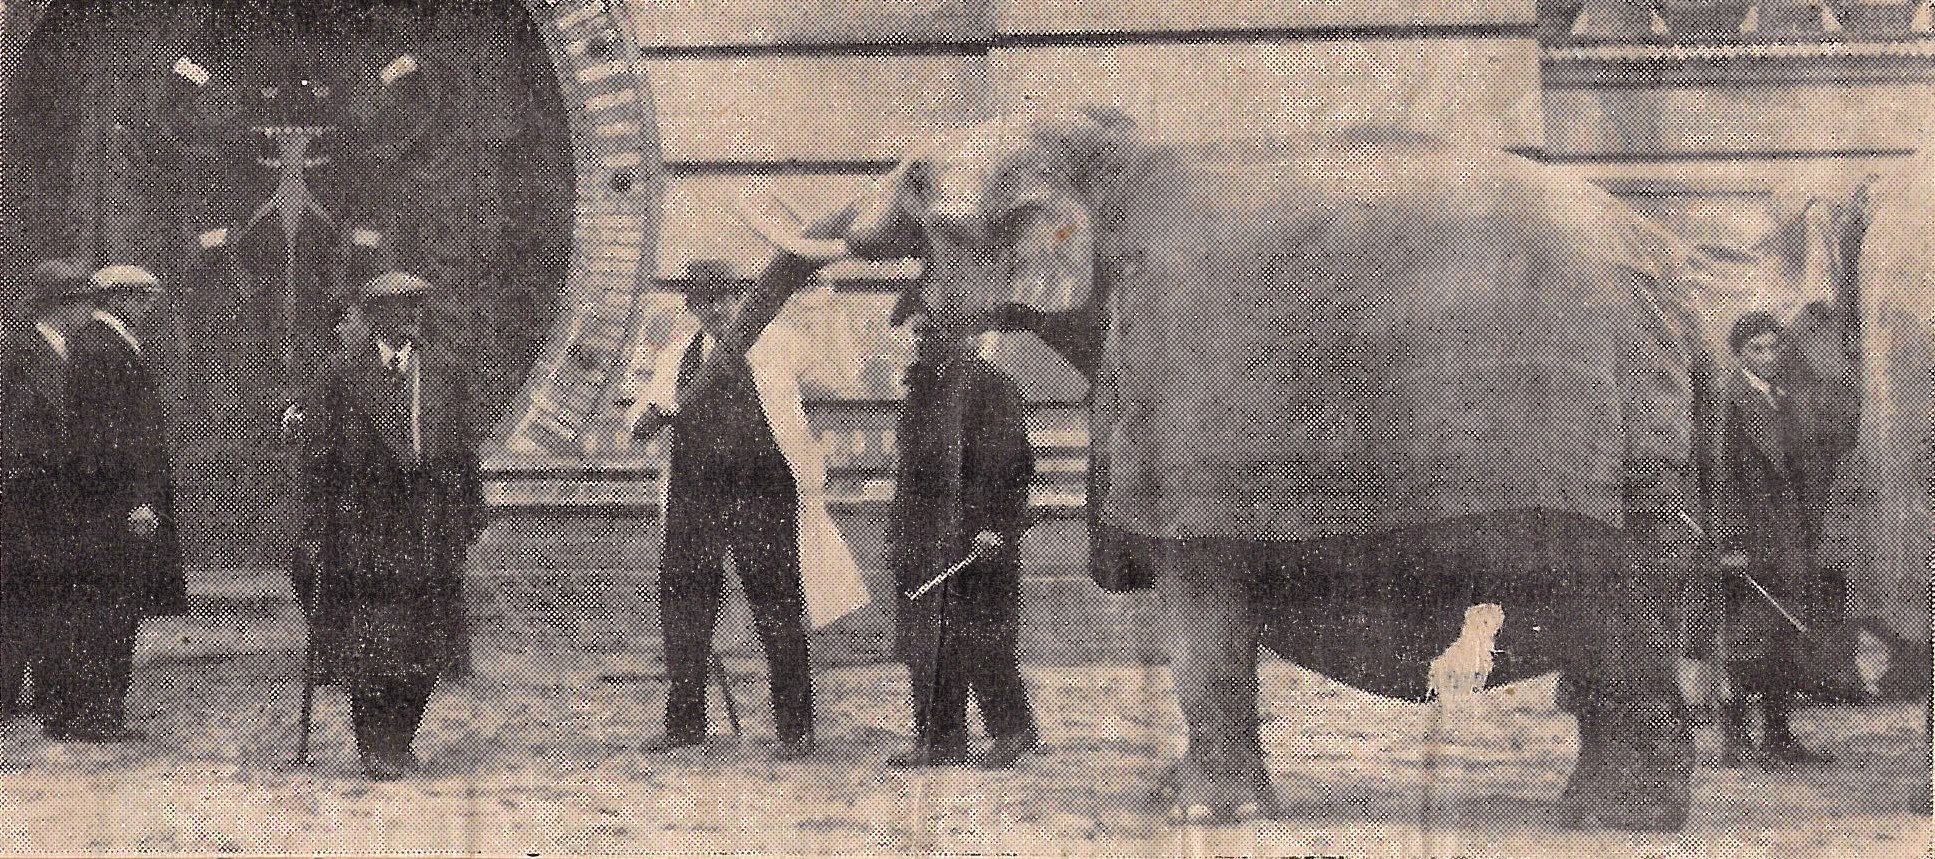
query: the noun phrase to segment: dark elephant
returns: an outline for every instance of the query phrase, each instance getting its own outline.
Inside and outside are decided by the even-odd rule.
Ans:
[[[786,252],[761,281],[759,307],[784,294],[786,276],[842,255],[925,260],[919,290],[936,322],[962,333],[993,327],[1009,301],[1096,322],[1064,352],[1092,378],[1091,456],[1108,474],[1097,492],[1099,543],[1153,580],[1165,603],[1172,673],[1189,732],[1188,750],[1172,774],[1177,813],[1190,820],[1223,821],[1276,810],[1257,729],[1257,646],[1383,696],[1425,700],[1429,662],[1456,638],[1470,605],[1503,606],[1492,684],[1560,671],[1562,704],[1580,720],[1581,753],[1564,801],[1578,824],[1671,830],[1684,824],[1692,762],[1691,736],[1673,672],[1682,649],[1681,604],[1702,553],[1706,502],[1702,490],[1715,351],[1699,317],[1688,249],[1594,186],[1498,151],[1459,148],[1401,131],[1364,131],[1298,144],[1282,163],[1206,164],[1148,140],[1126,116],[1093,110],[995,119],[932,141],[849,209],[802,229],[750,219]]]

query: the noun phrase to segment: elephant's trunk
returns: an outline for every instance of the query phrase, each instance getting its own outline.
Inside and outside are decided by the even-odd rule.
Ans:
[[[845,243],[837,238],[846,232],[854,218],[855,207],[850,205],[807,224],[796,232],[774,228],[762,217],[747,212],[747,223],[764,235],[770,228],[776,231],[767,236],[778,248],[742,299],[723,339],[725,348],[716,350],[678,399],[681,411],[723,378],[725,357],[729,354],[743,354],[751,348],[794,293],[804,286],[825,266],[847,255],[844,251],[832,254],[818,243],[843,247]]]

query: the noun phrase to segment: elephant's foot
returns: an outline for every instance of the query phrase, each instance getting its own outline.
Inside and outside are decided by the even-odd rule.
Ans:
[[[1662,832],[1680,831],[1685,825],[1691,798],[1692,743],[1683,710],[1671,705],[1634,707],[1624,718],[1608,719],[1603,723],[1591,713],[1581,715],[1581,747],[1579,761],[1559,800],[1561,821],[1572,828]]]
[[[1208,765],[1191,758],[1186,758],[1173,765],[1157,779],[1156,798],[1169,804],[1168,818],[1173,822],[1192,825],[1226,825],[1276,816],[1280,810],[1268,772],[1261,759],[1224,765]]]

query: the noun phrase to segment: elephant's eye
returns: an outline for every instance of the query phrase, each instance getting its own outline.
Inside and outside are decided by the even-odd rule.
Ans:
[[[931,172],[926,162],[918,161],[909,165],[907,171],[902,180],[904,190],[916,200],[926,200],[931,198],[932,182]]]

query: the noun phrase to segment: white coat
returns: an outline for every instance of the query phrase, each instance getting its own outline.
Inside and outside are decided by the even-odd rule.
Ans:
[[[824,459],[803,409],[796,356],[811,347],[776,326],[766,330],[746,355],[763,411],[798,488],[798,546],[808,618],[813,628],[821,628],[872,600],[842,533],[832,520],[826,506]],[[668,412],[676,402],[676,382],[679,365],[698,327],[689,323],[665,345],[641,396],[636,396],[627,424],[634,427],[653,404]],[[676,477],[668,472],[661,484],[661,514],[665,509],[665,491]]]

